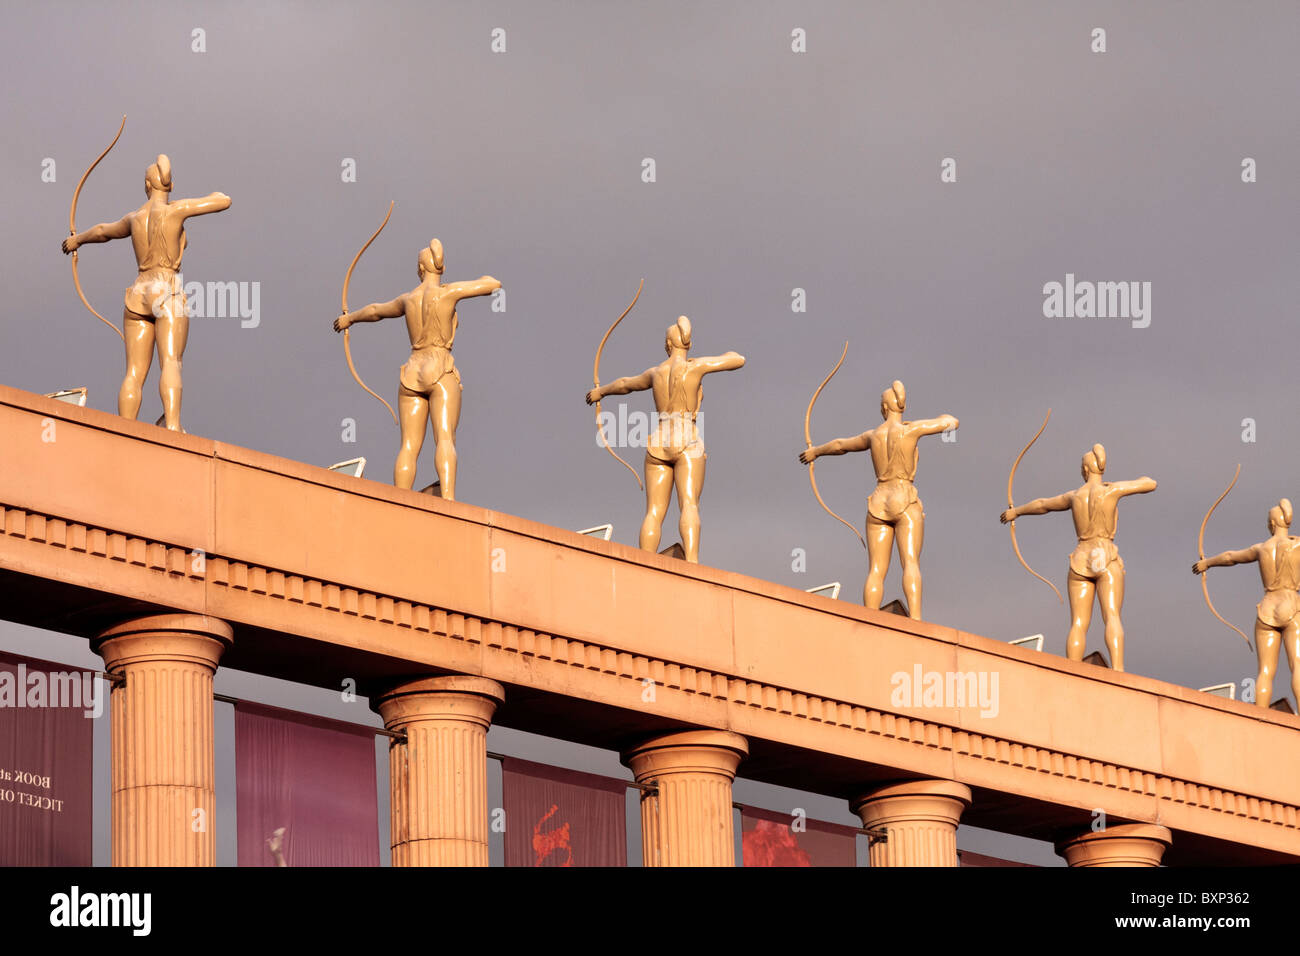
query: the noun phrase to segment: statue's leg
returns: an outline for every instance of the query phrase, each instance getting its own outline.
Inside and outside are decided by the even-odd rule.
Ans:
[[[394,485],[399,488],[413,489],[417,463],[429,417],[429,400],[424,396],[400,386],[398,401],[398,415],[401,433],[401,442],[394,469]]]
[[[866,537],[870,564],[864,587],[864,606],[871,609],[880,609],[883,597],[883,584],[889,565],[890,553],[894,538],[894,525],[878,520],[868,512],[866,524]]]
[[[159,392],[163,407],[166,428],[175,431],[181,431],[182,373],[182,360],[187,341],[189,320],[183,299],[168,297],[167,305],[155,321],[160,370]]]
[[[1082,661],[1086,647],[1087,632],[1090,624],[1096,584],[1090,579],[1082,577],[1071,569],[1067,581],[1067,588],[1071,617],[1071,625],[1067,639],[1067,659],[1075,661]]]
[[[1296,616],[1289,622],[1283,634],[1283,646],[1286,652],[1291,674],[1291,683],[1292,691],[1297,707],[1300,707],[1300,673],[1297,669],[1297,664],[1300,660],[1300,616]]]
[[[1281,635],[1278,630],[1267,625],[1257,619],[1255,626],[1255,641],[1259,665],[1255,691],[1257,705],[1268,708],[1271,703],[1274,681],[1279,660],[1279,646],[1281,642]]]
[[[924,514],[922,504],[918,501],[911,504],[895,523],[895,534],[902,573],[903,587],[911,619],[921,620],[922,590],[922,579],[919,562],[924,533]]]
[[[706,456],[702,455],[696,457],[683,453],[674,464],[674,475],[679,507],[679,531],[687,562],[698,563],[700,524],[698,505],[704,482]]]
[[[1097,581],[1098,595],[1104,627],[1105,642],[1111,657],[1111,666],[1114,671],[1124,672],[1124,635],[1121,619],[1121,611],[1124,598],[1125,572],[1117,560],[1110,564],[1099,576]]]
[[[639,546],[642,550],[657,552],[659,548],[661,529],[673,488],[674,471],[673,466],[653,459],[647,454],[645,465],[646,514],[640,531]]]
[[[126,364],[124,378],[118,395],[118,415],[131,420],[137,419],[142,397],[142,388],[151,364],[155,339],[155,329],[153,320],[140,317],[129,310],[124,310],[124,329]]]
[[[458,460],[455,445],[455,438],[461,407],[462,388],[458,377],[452,374],[444,374],[434,387],[431,394],[432,404],[432,425],[436,443],[435,464],[439,479],[442,497],[447,500],[455,500],[457,469]]]

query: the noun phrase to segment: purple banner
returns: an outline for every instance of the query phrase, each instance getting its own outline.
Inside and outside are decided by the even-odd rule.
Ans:
[[[622,780],[557,768],[507,757],[503,761],[503,798],[505,805],[505,865],[509,867],[591,866],[626,867],[626,783]]]
[[[241,701],[235,711],[238,854],[239,866],[377,866],[379,862],[377,794],[374,731],[367,727]]]
[[[963,850],[958,850],[959,865],[963,867],[1032,867],[1033,865],[975,853]]]
[[[94,719],[107,711],[107,684],[92,672],[47,661],[0,653],[0,866],[90,866],[92,862],[92,788]]]

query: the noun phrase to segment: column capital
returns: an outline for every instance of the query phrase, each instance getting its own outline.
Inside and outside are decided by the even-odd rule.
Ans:
[[[866,828],[885,831],[885,840],[872,842],[870,852],[871,866],[957,866],[956,833],[962,813],[972,802],[970,787],[950,780],[926,779],[884,785],[855,798],[850,804],[852,810],[859,815]]]
[[[621,755],[621,762],[632,769],[637,782],[669,774],[684,773],[710,773],[722,775],[733,781],[740,762],[748,755],[748,744],[743,736],[728,731],[708,730],[693,730],[658,736],[625,750]]]
[[[465,674],[409,680],[389,687],[371,697],[371,708],[382,716],[386,727],[391,730],[413,722],[429,720],[464,720],[488,728],[496,710],[505,698],[505,690],[497,681]]]
[[[104,659],[106,670],[110,672],[132,665],[164,661],[183,662],[203,666],[214,672],[222,655],[233,644],[233,629],[225,621],[210,616],[178,613],[147,616],[126,621],[107,629],[92,641],[92,649]]]
[[[1057,854],[1063,856],[1071,867],[1127,866],[1136,867],[1155,867],[1160,865],[1165,852],[1172,843],[1172,832],[1164,826],[1147,824],[1124,824],[1108,827],[1099,831],[1089,831],[1057,842],[1055,846]]]
[[[897,821],[946,823],[956,827],[964,809],[971,804],[972,797],[970,789],[963,784],[946,780],[920,780],[888,785],[862,795],[851,802],[851,809],[860,816],[866,827],[887,826]]]

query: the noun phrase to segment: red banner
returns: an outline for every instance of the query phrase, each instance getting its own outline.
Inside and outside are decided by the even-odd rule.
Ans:
[[[367,727],[241,701],[235,712],[238,861],[239,866],[379,866],[379,845],[374,732]]]
[[[93,672],[41,660],[0,653],[0,866],[91,866],[92,862],[92,786],[94,718],[107,713],[108,685]]]
[[[808,819],[804,814],[772,812],[751,807],[741,807],[743,865],[749,867],[856,867],[856,842],[857,828]]]
[[[505,865],[526,867],[543,866],[626,866],[626,783],[622,780],[557,768],[507,757],[503,761],[503,797],[505,805]]]

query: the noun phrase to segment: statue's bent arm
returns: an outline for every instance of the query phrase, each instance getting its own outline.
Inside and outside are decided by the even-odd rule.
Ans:
[[[215,192],[201,198],[183,199],[172,201],[169,206],[185,218],[221,212],[229,208],[232,202],[229,196],[220,192]]]
[[[959,428],[959,420],[954,416],[946,414],[933,419],[919,420],[911,422],[912,427],[918,429],[921,435],[929,435],[938,434]]]
[[[1150,477],[1144,476],[1136,480],[1113,482],[1110,486],[1112,490],[1123,496],[1153,492],[1157,487],[1157,482]]]

